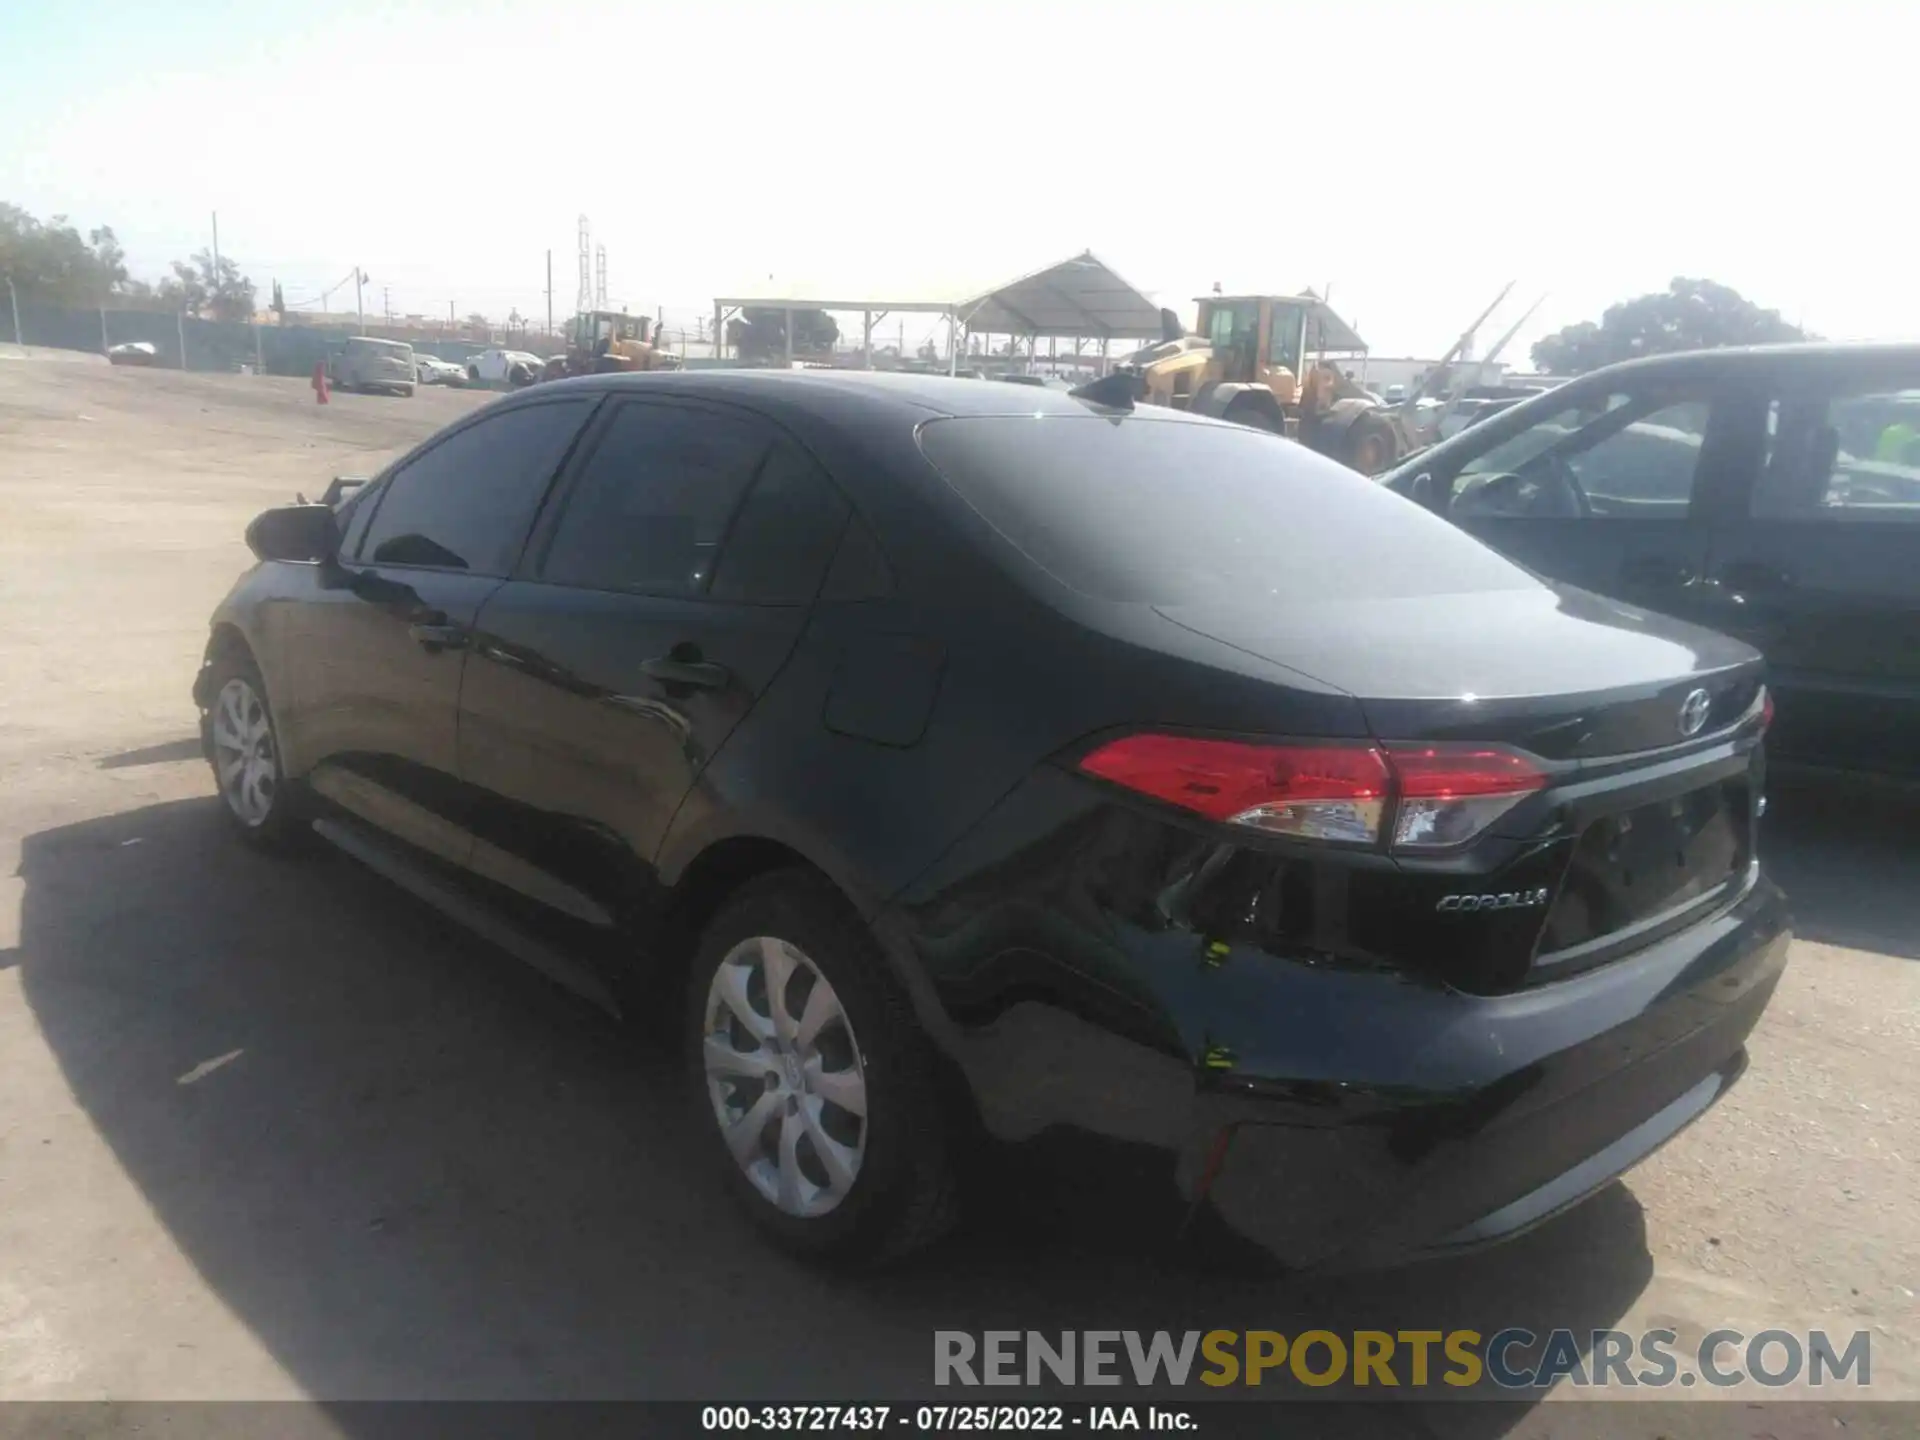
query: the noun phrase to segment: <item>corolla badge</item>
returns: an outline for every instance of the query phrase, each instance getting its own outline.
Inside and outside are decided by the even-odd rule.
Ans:
[[[1549,889],[1543,887],[1510,892],[1449,894],[1441,898],[1435,907],[1438,912],[1470,912],[1532,908],[1546,905],[1549,898]]]
[[[1680,708],[1678,720],[1679,733],[1682,737],[1689,738],[1699,733],[1705,724],[1711,707],[1711,699],[1706,689],[1695,689],[1686,696]]]

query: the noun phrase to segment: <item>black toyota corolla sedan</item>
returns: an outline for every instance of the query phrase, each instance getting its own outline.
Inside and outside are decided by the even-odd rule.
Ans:
[[[1744,1045],[1786,962],[1788,921],[1756,858],[1769,704],[1755,653],[1713,633],[1541,580],[1419,506],[1280,437],[1163,410],[1113,409],[1085,393],[814,371],[584,377],[503,399],[439,433],[338,504],[270,510],[248,532],[260,560],[218,608],[194,693],[226,815],[256,845],[321,836],[605,1007],[677,1028],[711,1155],[764,1229],[799,1252],[854,1262],[904,1253],[950,1223],[963,1166],[1053,1155],[1083,1185],[1098,1174],[1102,1217],[1136,1205],[1142,1238],[1222,1225],[1297,1268],[1376,1264],[1508,1237],[1592,1193],[1709,1109],[1746,1065]]]

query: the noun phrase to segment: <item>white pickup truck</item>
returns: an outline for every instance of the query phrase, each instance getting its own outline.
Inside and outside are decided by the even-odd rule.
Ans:
[[[539,378],[545,363],[541,357],[523,351],[491,348],[469,357],[467,361],[467,377],[471,384],[506,384],[516,387],[529,385]]]

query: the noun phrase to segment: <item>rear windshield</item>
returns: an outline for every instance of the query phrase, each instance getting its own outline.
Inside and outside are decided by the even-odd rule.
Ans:
[[[950,417],[927,422],[919,430],[922,451],[956,492],[1008,542],[1060,582],[1088,596],[1163,605],[1215,600],[1372,599],[1533,588],[1539,583],[1521,569],[1422,507],[1297,444],[1242,427],[1092,415]]]
[[[411,347],[409,343],[364,337],[352,337],[347,342],[349,350],[370,350],[393,355],[411,355]]]

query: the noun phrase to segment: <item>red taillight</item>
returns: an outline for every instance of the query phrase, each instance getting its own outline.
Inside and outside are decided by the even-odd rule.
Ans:
[[[1388,760],[1396,775],[1398,800],[1393,833],[1394,848],[1413,850],[1450,848],[1474,837],[1528,794],[1545,786],[1547,776],[1523,755],[1496,747],[1395,744],[1387,745]]]
[[[1297,837],[1371,843],[1379,837],[1390,778],[1380,751],[1366,745],[1332,746],[1264,745],[1143,733],[1110,742],[1079,761],[1084,772],[1219,821]]]
[[[1377,845],[1391,809],[1393,848],[1418,851],[1450,848],[1470,840],[1526,795],[1545,786],[1548,777],[1526,757],[1497,747],[1407,744],[1371,745],[1271,745],[1142,733],[1098,747],[1078,763],[1083,772],[1218,821],[1299,838]]]
[[[1773,721],[1775,713],[1774,701],[1770,688],[1763,687],[1762,692],[1761,727],[1762,733],[1769,729]]]

